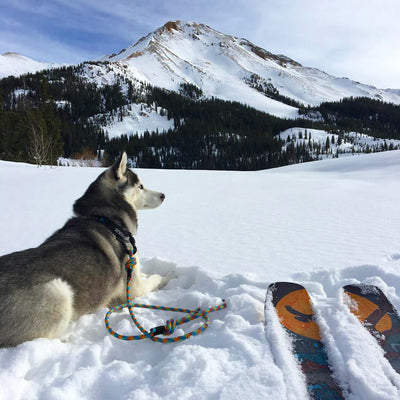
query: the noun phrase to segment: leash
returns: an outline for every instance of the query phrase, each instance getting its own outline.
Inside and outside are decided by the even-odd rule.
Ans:
[[[210,322],[208,316],[209,313],[221,310],[227,307],[226,301],[223,299],[221,305],[214,307],[210,307],[202,310],[201,308],[194,309],[187,309],[161,306],[138,303],[132,303],[130,295],[130,284],[132,277],[132,273],[137,263],[135,255],[137,251],[134,238],[129,231],[123,230],[107,218],[95,216],[96,220],[108,228],[114,235],[121,244],[127,254],[129,254],[129,258],[125,266],[127,273],[127,279],[126,292],[128,302],[112,308],[106,313],[105,320],[105,324],[106,328],[111,335],[119,339],[127,341],[149,339],[156,342],[167,343],[171,343],[183,341],[204,331],[208,327]],[[187,313],[188,316],[177,319],[171,319],[167,321],[165,325],[158,326],[146,331],[137,319],[134,313],[134,308],[143,308],[164,311]],[[132,321],[142,334],[129,336],[119,334],[111,328],[110,321],[111,314],[124,308],[128,308]],[[204,319],[204,324],[197,329],[183,335],[170,338],[159,338],[158,335],[170,336],[178,326],[196,319],[200,317]],[[127,249],[127,240],[130,244],[131,250]]]

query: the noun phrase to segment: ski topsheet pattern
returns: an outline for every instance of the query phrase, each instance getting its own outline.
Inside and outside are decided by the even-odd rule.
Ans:
[[[362,324],[376,339],[385,352],[385,356],[397,373],[400,373],[400,318],[397,311],[378,287],[364,284],[357,285],[348,285],[343,287],[344,291],[352,300],[349,306],[354,315],[356,315]]]
[[[276,282],[269,286],[268,291],[272,296],[272,302],[282,325],[293,339],[293,350],[294,354],[300,362],[302,370],[306,378],[307,388],[311,398],[318,400],[334,400],[343,399],[342,391],[333,378],[332,373],[329,367],[329,363],[325,347],[321,341],[320,331],[318,326],[314,320],[314,315],[311,300],[305,288],[299,284],[288,282]]]

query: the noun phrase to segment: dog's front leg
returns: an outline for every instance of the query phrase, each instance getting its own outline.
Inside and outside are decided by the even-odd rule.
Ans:
[[[150,292],[160,288],[166,285],[170,279],[169,277],[163,277],[157,274],[152,275],[148,276],[141,273],[140,262],[138,256],[136,256],[136,265],[134,269],[130,283],[130,289],[131,299],[136,298],[145,295]],[[147,276],[145,279],[144,276]]]

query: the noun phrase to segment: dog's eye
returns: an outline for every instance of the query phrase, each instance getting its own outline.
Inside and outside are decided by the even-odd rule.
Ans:
[[[144,188],[142,184],[140,184],[139,187],[139,189],[143,190],[142,189]]]

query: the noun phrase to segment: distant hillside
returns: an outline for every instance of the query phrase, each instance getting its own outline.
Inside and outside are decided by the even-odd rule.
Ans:
[[[0,159],[55,164],[58,158],[91,159],[100,157],[103,164],[109,164],[122,149],[128,151],[132,165],[140,167],[255,170],[314,160],[328,156],[337,157],[344,153],[382,151],[397,148],[400,137],[400,92],[396,90],[382,90],[346,79],[334,77],[315,69],[305,67],[286,56],[273,54],[244,39],[226,35],[202,24],[172,21],[116,54],[104,56],[101,60],[65,67],[39,63],[14,53],[6,53],[0,57],[0,77],[7,66],[12,75],[0,80]],[[293,138],[295,129],[319,130],[325,141],[305,142],[304,138]],[[342,141],[339,145],[331,140]]]
[[[41,70],[48,69],[52,67],[57,67],[54,64],[38,62],[29,58],[24,56],[17,53],[7,52],[0,55],[0,79],[5,77],[12,76],[17,76],[28,73],[33,73]]]
[[[168,22],[140,39],[135,43],[95,61],[108,62],[126,78],[132,81],[139,81],[152,86],[179,92],[183,85],[191,85],[201,91],[203,98],[217,98],[228,101],[241,102],[261,111],[282,118],[297,118],[299,108],[306,106],[317,106],[324,102],[335,102],[347,97],[366,97],[400,105],[400,89],[381,89],[345,78],[335,77],[317,69],[302,65],[288,56],[269,52],[246,39],[225,34],[201,23],[181,21],[177,20]],[[17,76],[24,73],[30,73],[56,66],[34,61],[26,57],[13,53],[5,53],[0,58],[0,78],[10,75]],[[88,76],[98,80],[88,70]]]
[[[324,103],[318,107],[302,107],[298,119],[283,119],[262,112],[243,104],[204,97],[200,88],[190,84],[182,84],[178,92],[157,88],[126,76],[123,67],[115,63],[93,62],[68,67],[56,68],[18,77],[10,77],[0,80],[0,159],[43,163],[55,163],[58,157],[94,157],[98,154],[106,155],[103,162],[108,163],[123,149],[127,150],[133,165],[138,167],[224,169],[254,170],[319,159],[320,153],[295,141],[289,146],[279,134],[290,128],[322,129],[329,134],[345,136],[348,132],[357,132],[378,138],[398,138],[397,118],[400,106],[369,99],[367,108],[365,98],[343,100],[338,103]],[[361,152],[380,151],[397,147],[388,143],[387,146],[360,146],[356,149]],[[362,111],[349,111],[352,107]]]

